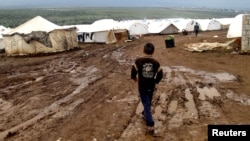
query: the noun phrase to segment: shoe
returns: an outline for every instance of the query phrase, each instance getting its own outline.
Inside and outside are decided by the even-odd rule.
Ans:
[[[148,126],[147,131],[147,133],[151,135],[155,135],[154,131],[154,127],[152,126]]]

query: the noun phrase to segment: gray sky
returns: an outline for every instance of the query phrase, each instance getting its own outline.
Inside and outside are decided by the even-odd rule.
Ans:
[[[214,8],[225,9],[246,10],[250,10],[250,0],[0,0],[0,3],[1,1],[0,7],[19,6],[23,6],[50,7],[68,7],[72,6],[83,7],[201,7]]]

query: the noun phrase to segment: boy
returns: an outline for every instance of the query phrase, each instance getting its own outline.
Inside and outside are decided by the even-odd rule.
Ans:
[[[146,126],[149,128],[147,129],[150,134],[154,134],[154,122],[151,111],[151,105],[154,89],[155,91],[155,85],[159,83],[161,80],[163,76],[163,72],[158,61],[153,58],[152,57],[153,54],[155,49],[153,44],[151,43],[146,43],[143,51],[146,56],[144,57],[139,58],[135,60],[135,64],[132,66],[131,75],[131,79],[132,79],[136,82],[138,82],[138,88],[141,101],[144,108],[142,112],[143,115],[146,121]],[[137,77],[137,73],[138,75],[138,80]]]

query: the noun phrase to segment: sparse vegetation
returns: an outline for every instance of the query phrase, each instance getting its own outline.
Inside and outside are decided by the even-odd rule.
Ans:
[[[137,19],[153,19],[176,18],[216,18],[233,17],[243,12],[238,11],[238,12],[233,11],[220,9],[221,10],[215,9],[195,9],[173,8],[124,8],[126,7],[118,8],[111,8],[105,7],[107,8],[50,8],[28,9],[0,9],[0,25],[3,25],[7,27],[15,27],[36,16],[39,15],[59,25],[89,24],[97,20],[102,19],[126,20]]]

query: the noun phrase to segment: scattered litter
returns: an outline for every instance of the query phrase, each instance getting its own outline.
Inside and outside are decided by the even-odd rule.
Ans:
[[[186,48],[185,48],[186,50],[194,52],[194,51],[201,52],[210,50],[214,50],[218,48],[228,49],[226,50],[228,50],[233,48],[233,44],[235,41],[236,40],[233,40],[229,41],[225,43],[217,43],[219,42],[212,43],[206,42],[200,43],[196,43],[188,44]]]

